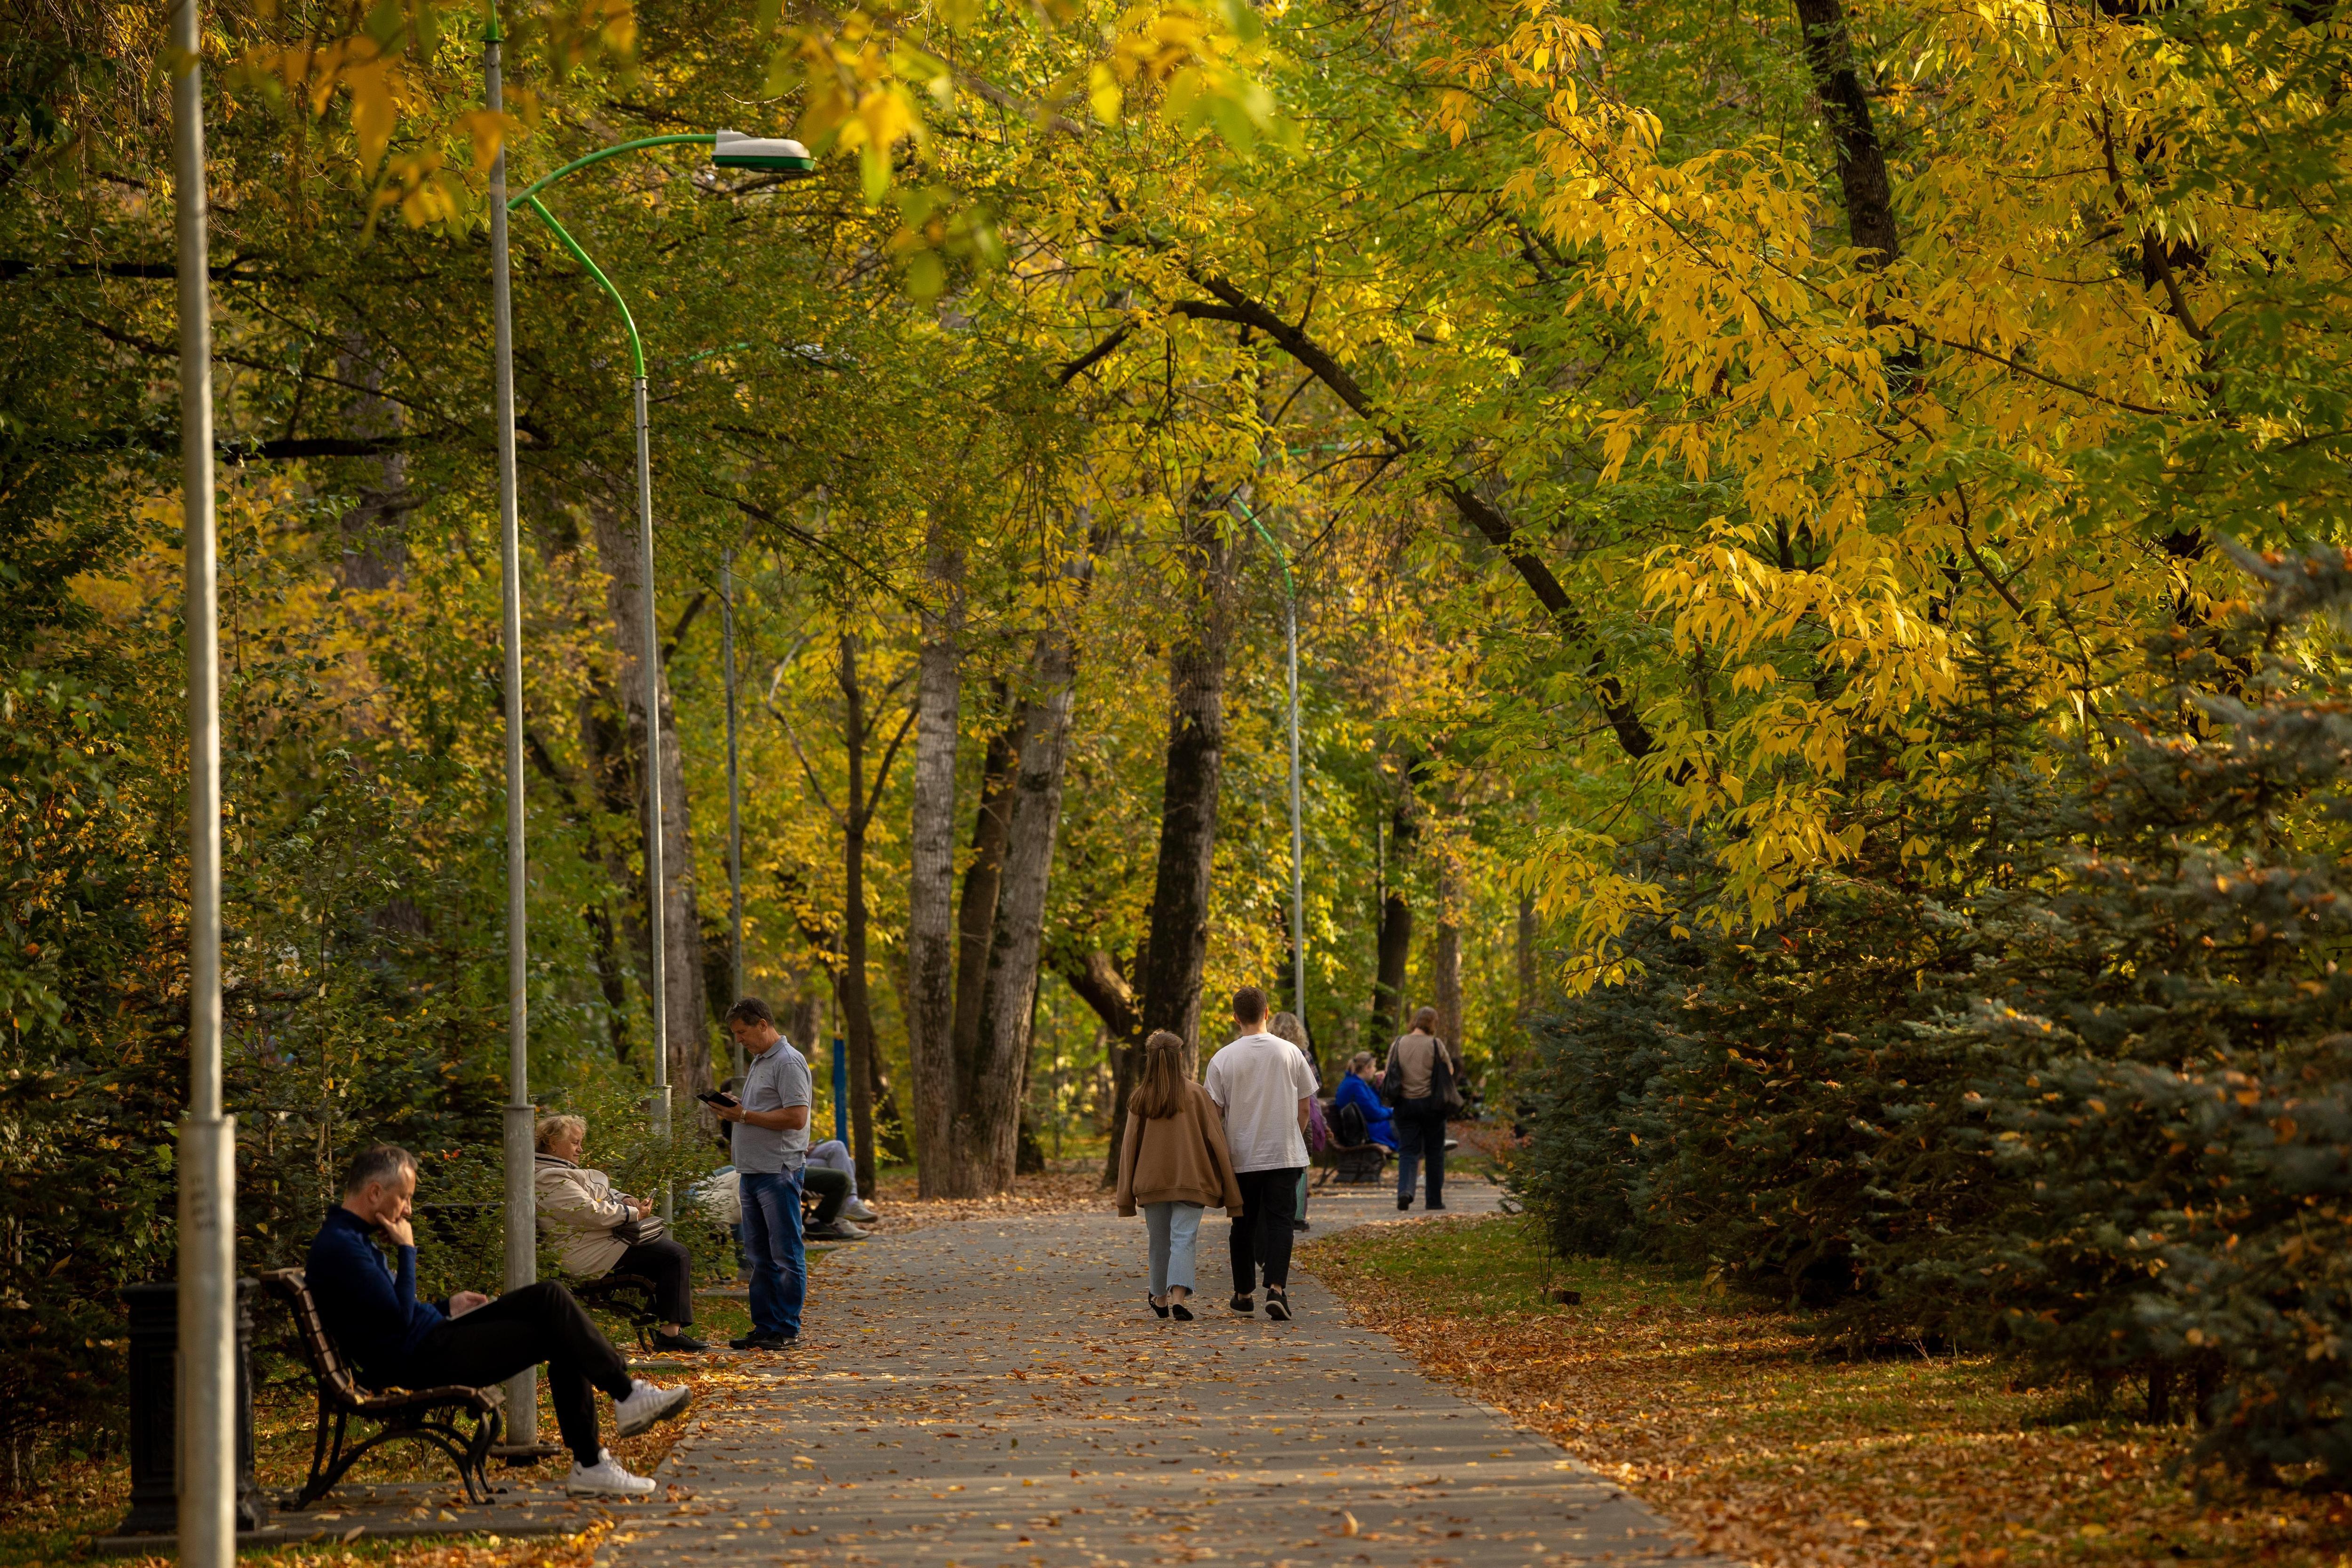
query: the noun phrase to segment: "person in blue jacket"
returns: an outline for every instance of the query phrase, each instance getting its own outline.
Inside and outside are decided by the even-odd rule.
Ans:
[[[374,1387],[489,1386],[542,1362],[563,1439],[574,1457],[566,1489],[575,1494],[647,1495],[656,1489],[651,1479],[630,1475],[600,1443],[593,1391],[602,1389],[614,1403],[617,1432],[626,1437],[684,1412],[691,1392],[630,1378],[624,1360],[562,1284],[544,1281],[495,1298],[463,1290],[436,1304],[415,1299],[416,1250],[409,1217],[418,1173],[414,1155],[393,1144],[376,1144],[359,1153],[348,1170],[342,1203],[329,1212],[309,1251],[305,1279],[329,1335]],[[379,1237],[395,1250],[390,1268],[375,1243]]]
[[[1376,1059],[1370,1052],[1358,1052],[1350,1061],[1350,1070],[1339,1085],[1334,1098],[1335,1116],[1339,1108],[1353,1105],[1361,1110],[1370,1141],[1392,1150],[1398,1147],[1391,1107],[1384,1103],[1372,1081],[1376,1069]]]

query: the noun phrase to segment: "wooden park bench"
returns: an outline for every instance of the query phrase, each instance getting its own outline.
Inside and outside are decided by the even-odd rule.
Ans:
[[[631,1323],[641,1349],[650,1353],[654,1351],[653,1326],[660,1320],[655,1282],[639,1275],[610,1274],[591,1279],[563,1278],[563,1283],[584,1308],[609,1311]]]
[[[298,1511],[326,1495],[367,1452],[395,1438],[415,1438],[440,1447],[456,1464],[470,1501],[482,1505],[493,1500],[486,1464],[500,1431],[503,1389],[452,1385],[421,1390],[390,1389],[374,1393],[362,1386],[328,1333],[301,1269],[280,1269],[262,1276],[271,1290],[288,1304],[318,1390],[318,1426],[310,1475],[291,1508]],[[353,1416],[379,1424],[379,1432],[354,1444],[349,1441],[348,1424]],[[470,1434],[461,1424],[468,1415],[474,1423]]]

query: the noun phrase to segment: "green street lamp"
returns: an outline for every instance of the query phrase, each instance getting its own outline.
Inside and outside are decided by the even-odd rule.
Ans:
[[[814,173],[808,149],[792,140],[753,137],[723,130],[635,139],[598,150],[558,168],[509,198],[503,143],[490,173],[492,284],[506,679],[509,866],[509,1100],[505,1110],[505,1279],[509,1290],[534,1282],[536,1272],[533,1118],[528,1089],[526,880],[518,479],[516,470],[509,213],[528,205],[614,301],[628,336],[632,359],[642,574],[644,696],[648,746],[646,763],[650,1000],[655,1080],[649,1112],[656,1132],[666,1135],[670,1122],[667,1047],[663,828],[659,713],[660,657],[656,607],[646,363],[640,336],[628,304],[604,271],[539,199],[540,192],[585,167],[623,153],[671,145],[707,144],[715,166],[801,178]],[[509,1383],[509,1447],[537,1447],[534,1368]],[[494,14],[484,32],[486,106],[501,111],[500,32]]]

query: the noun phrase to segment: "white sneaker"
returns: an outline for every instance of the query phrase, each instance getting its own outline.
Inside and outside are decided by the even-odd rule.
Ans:
[[[657,1489],[655,1479],[632,1475],[611,1456],[609,1449],[600,1449],[599,1463],[592,1467],[582,1467],[575,1458],[566,1479],[566,1491],[572,1495],[600,1494],[635,1497],[650,1495]]]
[[[881,1217],[877,1211],[859,1198],[852,1198],[845,1203],[841,1212],[850,1219],[864,1223],[877,1222]]]
[[[615,1403],[616,1434],[624,1438],[637,1435],[661,1421],[684,1413],[690,1402],[693,1391],[688,1387],[662,1388],[644,1380],[634,1380],[630,1395]]]

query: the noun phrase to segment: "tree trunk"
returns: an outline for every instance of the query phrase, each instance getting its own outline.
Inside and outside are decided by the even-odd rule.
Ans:
[[[908,906],[908,990],[905,997],[919,1194],[926,1197],[940,1195],[949,1164],[949,1126],[955,1083],[956,964],[952,942],[954,830],[961,674],[960,613],[951,602],[948,611],[925,614],[918,678],[918,719],[911,813]]]
[[[960,1113],[971,1087],[984,1072],[982,1026],[992,939],[993,935],[1021,737],[1030,713],[1026,701],[1015,705],[1010,724],[991,731],[983,757],[971,858],[964,879],[958,912],[955,992],[947,1132],[937,1183],[958,1195],[971,1195],[977,1179],[968,1174],[972,1157],[959,1142],[966,1124]]]
[[[1141,1031],[1170,1030],[1186,1039],[1188,1070],[1201,1051],[1201,1006],[1224,735],[1223,696],[1230,639],[1229,597],[1234,552],[1218,538],[1219,513],[1199,510],[1186,520],[1183,551],[1192,568],[1195,616],[1169,651],[1170,714],[1158,858],[1142,978]]]
[[[1064,955],[1057,968],[1071,989],[1095,1011],[1102,1026],[1106,1065],[1110,1076],[1108,1126],[1113,1131],[1103,1178],[1106,1186],[1117,1184],[1119,1143],[1134,1084],[1137,1050],[1142,1037],[1131,988],[1108,953],[1096,948],[1080,960],[1074,952]]]
[[[1400,770],[1398,791],[1392,808],[1383,879],[1388,884],[1382,900],[1377,936],[1376,975],[1369,1049],[1382,1056],[1390,1043],[1403,1030],[1404,997],[1413,918],[1403,890],[1395,886],[1396,869],[1417,835],[1412,794],[1414,768],[1409,763]]]
[[[860,1192],[872,1192],[877,1187],[873,1144],[874,1044],[867,971],[867,919],[864,886],[865,845],[866,827],[865,770],[866,714],[856,668],[858,639],[854,632],[844,632],[840,639],[839,683],[844,696],[848,808],[845,815],[845,920],[844,964],[840,994],[846,1025],[853,1152]]]
[[[701,922],[696,889],[691,814],[672,698],[665,669],[658,688],[657,749],[649,753],[644,693],[641,560],[636,531],[630,520],[599,494],[586,500],[598,553],[609,575],[607,600],[619,668],[619,699],[629,723],[626,759],[641,834],[646,832],[642,765],[651,753],[663,772],[664,956],[668,1068],[673,1109],[695,1106],[694,1097],[711,1085],[709,1044],[710,1015],[703,973]],[[641,919],[635,926],[637,947],[645,951],[646,926]]]
[[[406,489],[404,456],[396,450],[357,461],[371,481],[362,484],[354,503],[341,520],[342,584],[347,589],[363,591],[394,587],[403,580],[407,559],[404,515],[415,503]],[[338,373],[346,384],[366,388],[349,399],[342,426],[353,437],[381,437],[400,433],[404,422],[401,406],[382,397],[383,366],[379,356],[369,352],[364,337],[355,330],[346,333],[337,359]]]
[[[1459,859],[1450,846],[1444,849],[1439,869],[1437,895],[1439,919],[1433,939],[1433,1003],[1438,1014],[1437,1035],[1459,1055],[1464,1037],[1464,1004],[1461,968],[1461,922],[1464,893]]]
[[[1016,770],[1012,780],[1003,860],[981,998],[978,1048],[970,1077],[961,1082],[954,1117],[955,1163],[950,1173],[951,1195],[969,1196],[1007,1190],[1013,1178],[1019,1124],[1021,1087],[1038,973],[1044,913],[1059,816],[1072,712],[1076,652],[1069,631],[1057,626],[1044,635],[1034,667],[1034,695],[1024,703]]]
[[[1848,22],[1841,0],[1793,0],[1804,35],[1804,54],[1830,132],[1853,243],[1858,249],[1877,253],[1869,264],[1882,268],[1900,256],[1899,237],[1892,207],[1891,185],[1882,145],[1876,134],[1866,91],[1854,67]]]

